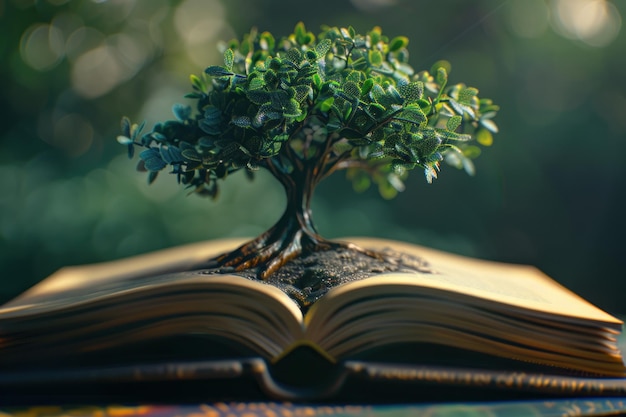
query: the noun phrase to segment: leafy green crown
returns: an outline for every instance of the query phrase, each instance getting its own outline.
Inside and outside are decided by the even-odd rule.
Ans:
[[[367,188],[372,180],[377,183],[383,196],[390,197],[403,188],[402,182],[408,171],[417,167],[423,168],[427,182],[435,178],[443,160],[472,174],[474,169],[471,160],[481,152],[471,141],[490,146],[497,128],[492,119],[499,108],[488,99],[478,98],[478,89],[461,84],[448,85],[449,64],[441,60],[429,71],[416,72],[408,63],[407,37],[399,36],[389,40],[377,26],[365,35],[358,35],[353,28],[326,27],[316,36],[299,23],[291,35],[277,40],[268,32],[252,31],[240,41],[234,40],[223,47],[224,66],[209,66],[201,76],[191,75],[192,93],[185,97],[196,100],[196,113],[187,105],[175,104],[173,110],[176,119],[156,124],[151,132],[140,134],[144,125],[133,125],[124,117],[119,142],[128,146],[129,156],[133,156],[135,146],[145,148],[140,155],[139,170],[148,171],[150,183],[169,165],[180,181],[200,194],[215,197],[218,191],[218,180],[241,168],[249,173],[270,163],[287,175],[293,169],[295,157],[303,161],[319,158],[331,164],[320,170],[326,175],[344,167],[357,189]]]

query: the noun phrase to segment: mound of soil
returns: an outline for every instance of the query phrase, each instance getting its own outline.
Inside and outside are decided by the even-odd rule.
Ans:
[[[420,258],[387,248],[376,252],[374,257],[349,246],[335,249],[309,252],[291,260],[267,278],[266,283],[280,288],[299,304],[302,310],[305,311],[332,288],[345,283],[354,281],[385,273],[402,272],[410,272],[433,273],[427,262]],[[233,273],[251,279],[258,280],[255,269],[234,272],[229,268],[220,268],[206,271],[208,273]]]

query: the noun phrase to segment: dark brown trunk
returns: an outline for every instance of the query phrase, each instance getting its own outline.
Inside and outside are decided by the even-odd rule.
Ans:
[[[259,279],[265,280],[285,264],[296,257],[305,256],[313,252],[342,248],[349,248],[375,258],[380,258],[379,254],[360,248],[354,245],[329,241],[319,235],[312,219],[310,204],[313,193],[317,185],[325,176],[321,169],[324,165],[320,163],[321,157],[308,159],[304,158],[299,158],[289,155],[295,165],[289,173],[284,172],[271,159],[267,161],[265,166],[284,187],[287,199],[287,208],[275,225],[258,237],[248,242],[231,252],[221,255],[198,267],[218,270],[222,272],[252,270]]]
[[[231,268],[237,271],[255,269],[258,278],[265,279],[288,261],[298,256],[314,251],[329,249],[335,245],[320,236],[313,222],[310,206],[311,199],[314,189],[317,184],[316,169],[303,162],[300,167],[289,174],[282,174],[272,164],[268,168],[285,188],[287,199],[287,208],[275,225],[258,237],[229,253],[224,254],[209,262],[208,266],[227,270]]]

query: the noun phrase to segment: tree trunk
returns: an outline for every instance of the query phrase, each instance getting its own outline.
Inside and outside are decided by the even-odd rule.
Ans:
[[[287,206],[284,213],[274,226],[256,238],[248,242],[231,252],[223,254],[211,260],[206,264],[198,267],[221,270],[223,272],[253,270],[257,278],[265,280],[286,263],[294,258],[315,252],[343,248],[348,248],[381,260],[381,255],[361,248],[355,245],[330,241],[320,236],[313,222],[310,204],[313,193],[318,183],[330,173],[323,170],[328,149],[308,159],[305,151],[303,158],[294,155],[287,145],[286,150],[288,159],[294,163],[293,169],[288,174],[269,158],[264,165],[284,187],[287,199]]]
[[[275,225],[258,237],[231,252],[221,255],[210,261],[206,266],[227,271],[231,268],[237,271],[255,269],[258,279],[265,279],[291,259],[313,251],[327,250],[342,245],[326,240],[319,235],[313,222],[310,203],[314,189],[317,184],[316,169],[303,162],[300,170],[295,170],[288,174],[282,174],[273,166],[267,167],[285,188],[287,199],[287,206],[284,213]]]

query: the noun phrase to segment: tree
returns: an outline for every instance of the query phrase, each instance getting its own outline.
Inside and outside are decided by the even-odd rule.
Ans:
[[[479,99],[477,89],[461,84],[448,85],[449,63],[440,61],[429,71],[416,72],[408,63],[407,37],[399,36],[389,40],[377,26],[365,35],[358,35],[353,28],[324,27],[316,37],[300,22],[289,36],[277,40],[268,32],[252,31],[240,41],[233,40],[223,48],[224,66],[209,66],[201,76],[191,75],[193,92],[185,97],[198,101],[195,113],[190,106],[177,104],[172,108],[176,119],[156,124],[151,132],[140,134],[144,125],[132,125],[126,117],[122,122],[123,133],[117,140],[127,146],[131,159],[136,147],[145,148],[140,154],[139,170],[147,171],[150,184],[168,165],[178,180],[199,195],[217,198],[220,180],[241,169],[251,177],[259,167],[268,170],[285,188],[288,203],[285,212],[276,224],[260,236],[237,249],[207,262],[211,267],[231,267],[238,271],[253,269],[259,279],[265,279],[290,260],[303,254],[346,246],[319,236],[312,219],[310,201],[318,183],[338,170],[345,170],[357,190],[367,188],[373,180],[383,197],[390,198],[404,188],[403,181],[410,170],[420,167],[429,183],[436,178],[442,160],[474,174],[472,159],[481,151],[472,141],[488,146],[497,128],[492,120],[498,109],[489,99]],[[353,249],[374,257],[380,255],[349,245]]]

